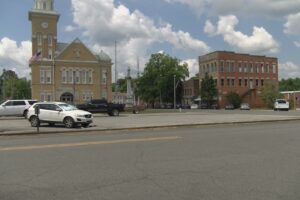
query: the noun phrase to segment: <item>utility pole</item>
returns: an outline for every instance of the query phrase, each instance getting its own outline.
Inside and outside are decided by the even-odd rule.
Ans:
[[[75,101],[76,97],[75,92],[75,82],[76,76],[75,78],[76,72],[74,69],[73,74],[73,105],[75,105]]]
[[[176,76],[177,75],[172,76],[174,77],[174,109],[176,109],[176,78],[175,80]]]
[[[117,84],[118,78],[117,63],[117,41],[115,41],[115,91],[117,94],[118,90],[118,82]]]

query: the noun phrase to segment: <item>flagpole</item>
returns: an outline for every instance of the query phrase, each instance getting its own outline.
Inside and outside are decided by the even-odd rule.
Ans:
[[[53,80],[52,78],[53,84],[53,101],[56,101],[55,84],[55,57],[54,56],[56,55],[53,55],[52,61],[53,61],[52,65],[53,63]]]

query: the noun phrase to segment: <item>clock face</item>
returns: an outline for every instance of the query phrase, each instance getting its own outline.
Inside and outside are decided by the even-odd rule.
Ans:
[[[46,22],[42,22],[41,24],[42,28],[48,28],[48,23]]]

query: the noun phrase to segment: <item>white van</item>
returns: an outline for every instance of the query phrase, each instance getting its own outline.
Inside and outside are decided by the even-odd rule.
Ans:
[[[274,111],[280,110],[284,110],[288,111],[289,109],[289,102],[287,100],[283,99],[276,99],[274,105]]]

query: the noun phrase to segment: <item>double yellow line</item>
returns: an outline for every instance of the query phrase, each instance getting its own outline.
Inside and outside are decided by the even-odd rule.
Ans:
[[[97,141],[84,142],[72,143],[56,144],[38,145],[22,146],[10,147],[0,148],[0,152],[11,151],[21,151],[30,150],[45,149],[58,148],[77,147],[95,145],[101,145],[114,144],[129,143],[148,142],[156,141],[175,140],[182,138],[178,136],[170,136],[168,137],[161,137],[143,138],[127,139],[117,140]]]

